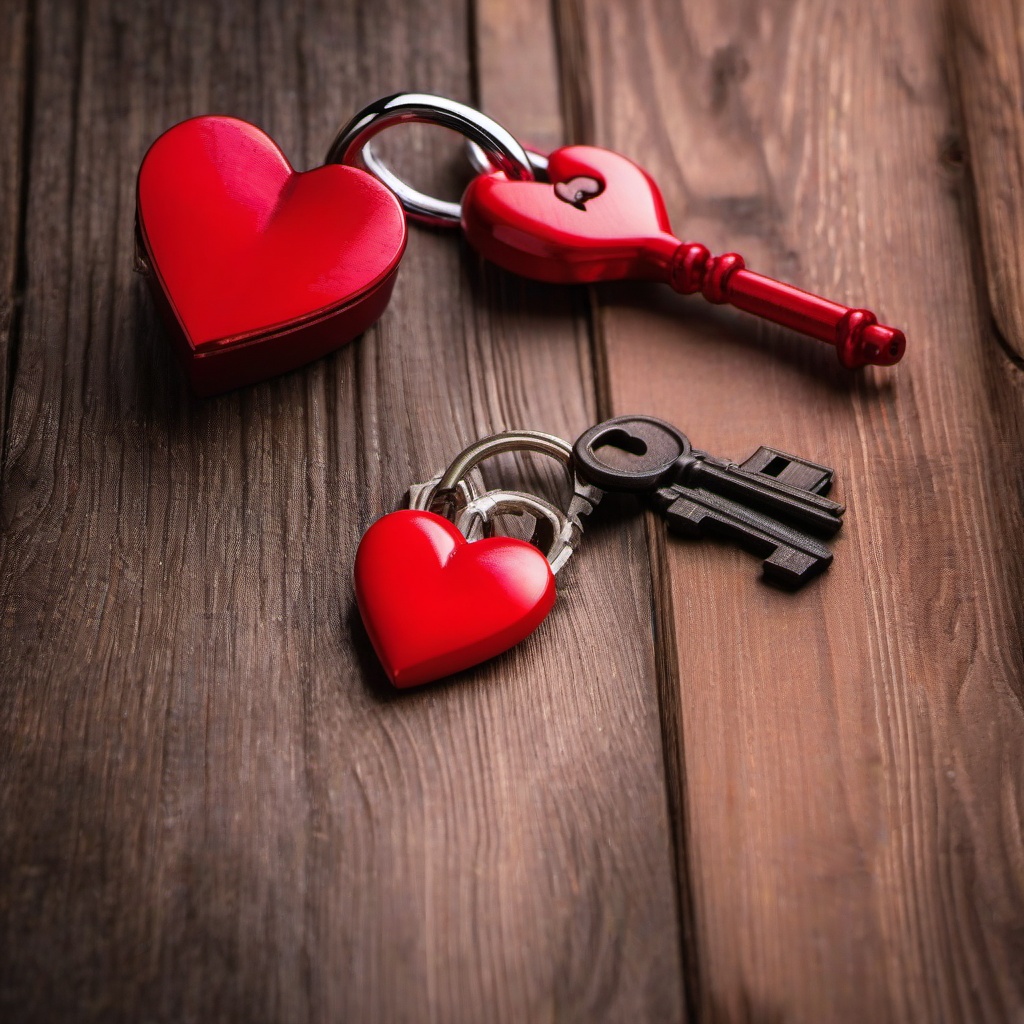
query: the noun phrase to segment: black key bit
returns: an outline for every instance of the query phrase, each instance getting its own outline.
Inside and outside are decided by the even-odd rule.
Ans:
[[[646,493],[674,530],[693,537],[709,534],[727,537],[763,557],[766,577],[795,588],[832,564],[832,551],[814,536],[830,537],[841,527],[844,506],[825,497],[834,476],[830,468],[763,446],[740,465],[694,450],[686,436],[670,424],[650,416],[622,416],[603,422],[585,432],[574,444],[574,467],[579,476],[603,490]]]

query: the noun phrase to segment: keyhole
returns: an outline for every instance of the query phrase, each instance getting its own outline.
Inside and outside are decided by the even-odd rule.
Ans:
[[[605,187],[603,183],[597,179],[587,176],[578,176],[566,181],[554,183],[554,193],[562,201],[582,211],[586,211],[586,202],[601,194]]]
[[[626,469],[630,467],[631,460],[628,456],[643,457],[648,453],[648,445],[643,439],[632,434],[622,428],[614,428],[600,437],[598,444],[594,446],[594,454],[600,453],[601,461],[616,469]]]

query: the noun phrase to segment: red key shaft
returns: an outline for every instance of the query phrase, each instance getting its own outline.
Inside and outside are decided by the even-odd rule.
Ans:
[[[877,323],[876,315],[869,310],[848,307],[746,269],[743,258],[735,252],[714,256],[701,243],[681,243],[672,254],[669,266],[669,282],[676,291],[685,294],[699,293],[710,302],[730,305],[836,346],[838,359],[844,367],[854,369],[868,364],[886,366],[894,364],[902,358],[906,345],[905,334],[898,329]]]
[[[570,146],[554,151],[548,159],[549,182],[509,180],[501,171],[480,175],[470,183],[462,200],[462,226],[470,243],[494,263],[523,276],[558,283],[582,283],[629,278],[661,280],[682,294],[700,294],[713,303],[727,303],[835,346],[841,365],[851,369],[870,364],[888,367],[902,359],[907,342],[902,331],[879,323],[871,311],[839,304],[746,269],[743,258],[735,252],[714,256],[700,243],[682,242],[673,234],[660,191],[649,174],[620,154],[590,146]]]

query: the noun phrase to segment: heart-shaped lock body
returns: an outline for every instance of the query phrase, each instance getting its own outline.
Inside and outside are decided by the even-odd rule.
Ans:
[[[553,151],[548,160],[548,183],[511,181],[499,171],[477,176],[467,188],[462,200],[462,225],[468,240],[484,257],[506,269],[530,278],[556,283],[580,283],[629,278],[669,280],[671,260],[681,243],[671,233],[667,211],[656,183],[644,169],[617,153],[590,146],[570,146]]]
[[[140,167],[137,198],[138,237],[154,291],[195,391],[210,395],[285,372],[328,353],[361,333],[381,315],[389,298],[407,238],[404,214],[395,196],[371,176],[358,168],[330,165],[297,173],[274,142],[256,126],[231,117],[203,116],[175,125],[154,142]]]
[[[362,539],[355,559],[354,578],[359,611],[378,656],[393,685],[400,688],[416,686],[471,667],[508,649],[533,632],[553,606],[556,593],[553,573],[545,556],[531,544],[512,538],[490,538],[468,543],[451,521],[428,511],[404,510],[386,515],[371,526]]]

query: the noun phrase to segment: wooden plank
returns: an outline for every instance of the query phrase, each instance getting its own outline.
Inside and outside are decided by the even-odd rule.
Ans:
[[[840,299],[863,301],[908,332],[910,352],[900,369],[848,375],[826,347],[653,287],[604,290],[599,317],[615,411],[647,410],[679,423],[700,447],[742,458],[763,441],[833,464],[848,515],[831,572],[795,596],[756,582],[756,561],[728,547],[665,539],[660,522],[650,522],[657,557],[665,556],[669,633],[663,637],[679,701],[680,876],[693,895],[696,958],[689,960],[699,1020],[1006,1021],[1024,1014],[1024,919],[1022,597],[1020,375],[988,337],[972,272],[978,248],[963,215],[959,170],[939,158],[953,114],[945,76],[945,28],[927,3],[729,3],[706,6],[651,0],[629,5],[565,1],[559,6],[565,53],[579,56],[564,78],[579,85],[577,133],[638,158],[660,182],[680,231],[718,251],[739,250],[752,266]]]
[[[3,226],[0,236],[0,464],[2,459],[11,364],[16,355],[16,317],[21,229],[21,206],[24,152],[23,139],[27,96],[26,84],[29,63],[28,42],[28,5],[17,0],[7,5],[5,23],[6,34],[2,42],[3,57],[0,61],[0,107],[6,112],[0,124],[0,222]]]
[[[141,283],[131,275],[134,175],[147,145],[169,123],[208,110],[228,111],[262,124],[301,167],[319,162],[335,128],[356,106],[401,84],[470,98],[467,11],[453,0],[418,12],[395,0],[362,4],[134,4],[130,15],[104,0],[75,9],[39,0],[27,229],[28,286],[3,485],[0,593],[4,669],[0,694],[0,1014],[16,1019],[473,1021],[679,1019],[677,922],[650,632],[651,584],[638,533],[609,527],[600,538],[600,562],[620,577],[615,594],[590,562],[567,572],[556,612],[528,644],[451,684],[396,698],[383,682],[353,609],[349,569],[361,531],[468,441],[502,425],[529,425],[571,436],[595,417],[589,340],[574,299],[485,272],[451,236],[415,231],[391,306],[376,329],[332,358],[282,379],[206,402],[188,397]],[[433,135],[407,134],[388,149],[428,187],[454,187],[450,177],[427,169],[456,151]],[[594,643],[612,621],[614,637]]]
[[[477,0],[475,7],[477,38],[477,84],[480,107],[530,145],[548,151],[567,141],[567,127],[563,105],[568,97],[561,83],[564,64],[550,0]],[[630,504],[620,511],[615,496],[609,496],[587,529],[572,579],[583,581],[590,595],[581,620],[583,633],[602,638],[597,648],[606,652],[610,646],[627,645],[639,657],[642,668],[642,734],[647,742],[647,771],[655,773],[655,762],[661,765],[664,753],[652,715],[660,715],[655,651],[647,624],[638,629],[640,602],[651,602],[651,571],[645,555],[644,527]],[[510,323],[522,332],[521,344],[528,344],[534,318],[525,311],[539,306],[554,314],[544,328],[545,347],[565,350],[571,334],[586,331],[597,362],[586,361],[584,387],[597,401],[587,401],[583,426],[572,416],[565,423],[563,436],[572,437],[607,413],[609,401],[603,370],[603,354],[590,319],[591,296],[578,289],[542,285],[513,276],[486,264],[480,272],[507,296],[507,309],[519,312]],[[664,914],[678,911],[678,883],[672,892],[645,884],[643,889],[656,894],[655,901],[638,909],[637,919],[656,939],[649,948],[656,958],[656,967],[645,979],[640,971],[623,986],[638,994],[642,985],[647,993],[622,1012],[622,1020],[652,1019],[664,1022],[687,1019],[679,927],[667,928]],[[665,779],[658,769],[661,808],[648,805],[643,813],[660,824],[666,802]],[[571,391],[568,373],[578,372],[569,366],[551,368]],[[618,604],[622,599],[633,606],[620,630]],[[608,1005],[609,1019],[619,1019],[620,1006]],[[609,579],[618,581],[615,589],[606,586]]]
[[[525,143],[547,151],[569,142],[569,124],[581,121],[580,109],[589,103],[587,91],[574,88],[581,80],[572,78],[579,62],[567,50],[580,40],[579,33],[559,36],[556,23],[551,20],[552,5],[546,0],[477,0],[476,13],[478,39],[478,89],[482,109],[513,130]],[[616,549],[619,534],[626,537],[632,560],[643,545],[636,505],[610,494],[588,528],[580,560],[588,573],[600,573],[599,587],[606,593],[616,593],[606,582],[622,580],[623,567]],[[691,1016],[690,995],[685,989],[696,951],[686,947],[691,918],[685,881],[677,879],[675,896],[682,927],[670,950],[679,965],[671,976],[678,979],[672,1001],[665,1000],[661,1020]],[[595,363],[596,417],[611,415],[604,346],[588,316]],[[665,699],[675,702],[675,694],[659,688],[657,700],[662,721],[663,743],[672,748],[674,714],[666,714]],[[679,819],[676,761],[671,757],[667,760],[670,812]],[[558,287],[544,291],[565,300],[586,301],[589,309],[594,296],[581,290]],[[665,653],[660,648],[644,672],[649,679],[663,680],[666,674],[657,668]],[[616,533],[600,528],[601,519],[615,515]],[[505,275],[510,286],[539,288],[510,275]],[[630,636],[630,644],[643,643],[643,637]],[[650,568],[656,575],[660,564],[656,559]],[[655,607],[652,614],[659,616],[664,609]],[[633,575],[637,566],[624,567]],[[668,1006],[679,1007],[668,1013]]]
[[[1024,174],[1024,16],[1019,5],[1003,0],[980,2],[958,0],[952,5],[953,29],[952,34],[962,115],[970,157],[970,171],[975,193],[988,295],[999,336],[1008,350],[1018,358],[1024,358],[1024,199],[1020,193]],[[960,159],[954,139],[951,159]]]

